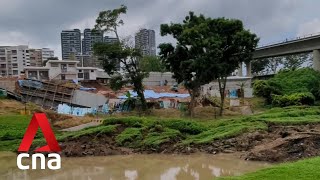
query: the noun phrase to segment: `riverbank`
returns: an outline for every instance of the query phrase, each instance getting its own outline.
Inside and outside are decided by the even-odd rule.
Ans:
[[[171,154],[189,154],[199,152],[203,152],[211,154],[241,152],[243,159],[252,160],[274,162],[286,162],[320,155],[320,144],[318,143],[320,139],[320,107],[291,107],[287,108],[275,108],[258,115],[227,119],[203,121],[199,120],[169,119],[161,119],[154,117],[133,117],[107,118],[101,126],[85,129],[77,132],[67,133],[58,136],[65,156],[98,156],[139,153],[146,154],[154,153]]]
[[[320,146],[319,142],[320,138],[320,107],[312,106],[314,107],[299,107],[277,108],[271,109],[263,113],[249,116],[237,117],[230,119],[208,120],[160,118],[152,116],[148,117],[107,117],[102,125],[73,132],[61,132],[54,128],[56,136],[62,149],[62,154],[66,156],[99,156],[140,153],[143,154],[158,153],[167,154],[189,154],[198,152],[202,152],[211,154],[240,152],[243,159],[274,162],[283,162],[301,159],[320,155],[318,150]],[[0,115],[1,126],[0,139],[0,151],[16,151],[19,145],[31,117],[27,116],[10,114],[12,115]],[[33,143],[33,149],[45,143],[40,132]]]

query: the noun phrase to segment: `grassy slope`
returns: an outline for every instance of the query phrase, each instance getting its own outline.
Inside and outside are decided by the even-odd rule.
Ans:
[[[287,108],[275,108],[260,114],[252,116],[241,117],[230,119],[210,120],[206,121],[177,119],[160,119],[156,117],[111,117],[105,120],[104,125],[82,130],[77,132],[67,133],[56,132],[57,139],[60,141],[68,137],[77,137],[88,134],[109,133],[115,132],[115,127],[120,124],[126,128],[123,132],[116,137],[116,141],[120,146],[133,147],[149,147],[156,148],[163,143],[170,141],[178,142],[180,145],[197,144],[202,144],[209,143],[215,140],[224,138],[233,137],[245,132],[266,129],[268,123],[273,123],[287,125],[297,124],[320,123],[320,107],[289,107]],[[20,143],[26,128],[30,120],[31,116],[11,115],[0,115],[0,151],[15,151]],[[36,143],[45,142],[41,138],[41,132],[37,138]]]
[[[311,180],[320,179],[320,173],[319,169],[320,163],[320,157],[316,157],[318,158],[313,158],[299,161],[292,163],[287,163],[273,166],[273,167],[261,170],[241,176],[237,177],[228,177],[222,178],[220,179],[242,180],[254,180],[258,179],[269,180],[283,180],[287,179],[294,180],[292,179],[307,180]]]
[[[16,151],[22,139],[31,118],[31,116],[17,115],[0,115],[0,151]]]

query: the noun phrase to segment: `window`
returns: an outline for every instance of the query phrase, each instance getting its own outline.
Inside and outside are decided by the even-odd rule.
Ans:
[[[79,70],[79,72],[82,72],[82,70]]]
[[[28,71],[28,78],[35,79],[39,78],[37,76],[37,71]]]
[[[13,70],[13,75],[18,75],[18,70]]]
[[[91,72],[94,72],[94,70],[91,70]]]
[[[12,64],[13,68],[18,68],[18,64],[16,63],[14,63]]]
[[[78,73],[78,78],[83,78],[83,73]]]
[[[2,64],[1,63],[0,68],[6,68],[6,64]]]
[[[57,63],[51,63],[51,67],[59,67],[59,64]]]

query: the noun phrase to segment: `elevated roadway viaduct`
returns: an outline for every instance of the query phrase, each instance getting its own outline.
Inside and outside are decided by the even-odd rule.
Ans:
[[[313,68],[316,70],[320,71],[320,34],[316,34],[314,35],[310,35],[289,40],[286,40],[282,42],[266,45],[256,48],[256,49],[253,53],[253,59],[256,60],[273,57],[284,56],[288,55],[304,53],[311,52],[313,53]],[[246,66],[247,76],[251,76],[251,65],[249,62]],[[242,70],[240,70],[239,74],[241,77],[242,73]]]

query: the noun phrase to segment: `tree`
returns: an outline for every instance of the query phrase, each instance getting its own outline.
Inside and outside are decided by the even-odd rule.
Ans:
[[[285,69],[297,69],[303,67],[301,66],[305,66],[309,67],[311,63],[310,63],[312,58],[311,58],[309,53],[304,53],[300,54],[296,54],[279,57],[274,57],[256,60],[252,62],[252,73],[257,74],[261,74],[261,72],[266,71],[264,72],[269,73],[276,74],[278,70]]]
[[[115,9],[111,10],[103,11],[100,12],[99,15],[96,20],[95,30],[98,30],[102,32],[111,32],[115,33],[117,39],[120,41],[117,29],[119,26],[124,25],[124,23],[122,19],[120,19],[120,15],[122,14],[126,14],[127,10],[127,8],[125,5],[121,5],[120,8]]]
[[[139,66],[142,71],[147,72],[162,72],[166,71],[166,69],[160,58],[156,56],[144,56],[143,58],[139,60]]]
[[[235,70],[239,67],[240,62],[248,63],[252,58],[252,53],[257,45],[258,39],[255,34],[253,34],[243,28],[243,24],[240,20],[220,18],[215,19],[207,18],[202,15],[196,16],[192,11],[184,20],[182,24],[161,24],[161,36],[171,35],[177,40],[177,44],[174,48],[169,42],[159,45],[161,58],[165,61],[167,68],[174,73],[174,77],[179,83],[183,82],[185,86],[188,90],[191,96],[190,111],[191,116],[193,116],[193,108],[195,107],[196,99],[200,94],[200,87],[214,80],[218,80],[221,98],[220,111],[220,115],[222,115],[225,95],[225,90],[227,77]]]
[[[264,73],[263,72],[266,70],[268,63],[269,65],[269,59],[265,58],[266,59],[261,59],[255,60],[251,62],[251,68],[252,66],[251,70],[252,74],[256,75],[260,75]]]
[[[107,73],[116,77],[115,83],[117,86],[126,83],[130,83],[133,85],[133,89],[137,94],[141,102],[141,106],[142,110],[146,110],[147,108],[146,100],[144,96],[144,88],[142,82],[142,80],[148,75],[140,69],[138,65],[138,61],[142,56],[140,50],[133,47],[129,40],[125,39],[120,40],[118,33],[117,27],[124,24],[123,20],[120,19],[120,15],[126,13],[127,7],[121,4],[121,7],[117,9],[104,11],[100,12],[98,17],[96,21],[95,30],[108,33],[113,32],[117,36],[118,42],[110,44],[106,43],[97,43],[93,45],[94,53],[102,63],[103,68]],[[125,72],[122,74],[118,73],[117,71],[118,67]],[[123,66],[119,66],[121,62]],[[119,83],[119,79],[123,81]],[[117,89],[120,87],[116,87],[113,89]]]
[[[283,58],[281,57],[271,57],[273,58],[268,58],[269,64],[268,62],[267,69],[269,75],[269,73],[276,74],[277,72],[277,71],[283,63]]]
[[[309,53],[305,53],[301,54],[297,54],[285,56],[283,62],[283,68],[286,69],[297,69],[301,67],[305,62],[306,64],[306,62],[311,60],[310,55]]]

